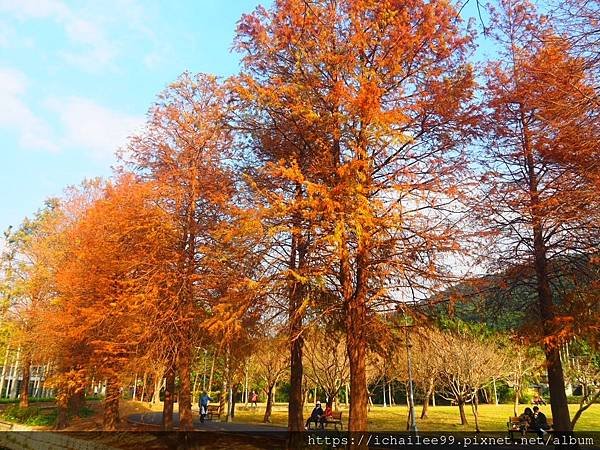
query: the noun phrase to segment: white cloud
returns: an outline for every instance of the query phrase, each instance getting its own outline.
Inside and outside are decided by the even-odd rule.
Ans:
[[[158,67],[162,64],[164,58],[162,53],[157,51],[152,51],[144,56],[143,61],[144,65],[149,69],[154,69]]]
[[[71,97],[64,99],[53,98],[47,101],[47,106],[56,113],[63,129],[63,133],[60,139],[60,146],[64,148],[83,150],[91,154],[94,158],[104,160],[111,159],[117,149],[126,143],[128,137],[140,129],[144,123],[144,118],[130,115],[110,109],[96,103],[92,100],[80,97]]]
[[[0,46],[5,48],[9,46],[11,41],[14,39],[15,32],[13,27],[4,21],[0,21]]]
[[[50,98],[42,104],[56,116],[60,125],[60,130],[53,130],[51,126],[30,108],[26,100],[28,81],[23,73],[13,68],[0,68],[0,128],[16,134],[20,146],[26,149],[52,151],[51,152],[76,150],[86,152],[96,159],[105,160],[110,159],[118,148],[126,143],[127,137],[138,131],[144,125],[144,118],[120,112],[98,104],[90,99],[82,97]]]
[[[88,71],[97,71],[112,64],[117,54],[116,46],[107,37],[97,18],[86,18],[83,12],[73,10],[64,3],[58,0],[0,0],[0,12],[8,13],[21,20],[34,19],[49,19],[54,21],[62,27],[69,39],[77,48],[62,51],[58,54],[68,62]]]
[[[0,128],[6,128],[16,133],[21,146],[27,148],[53,151],[57,151],[58,148],[51,138],[51,131],[49,126],[30,109],[23,98],[26,92],[27,83],[27,79],[22,72],[8,68],[0,68],[0,109]]]

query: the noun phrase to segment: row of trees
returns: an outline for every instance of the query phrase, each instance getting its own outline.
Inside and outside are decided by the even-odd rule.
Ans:
[[[239,21],[234,48],[242,54],[241,74],[221,82],[213,76],[184,74],[161,94],[150,111],[146,128],[120,153],[121,166],[111,181],[91,181],[48,204],[37,217],[9,236],[2,291],[14,332],[28,362],[34,357],[54,361],[60,427],[66,425],[68,406],[81,400],[90,379],[106,379],[105,427],[114,428],[118,419],[119,378],[133,366],[155,364],[165,369],[163,427],[172,428],[173,397],[177,379],[181,430],[192,429],[192,361],[195,349],[215,343],[225,362],[221,392],[231,392],[237,361],[257,343],[277,335],[289,350],[290,381],[289,430],[303,430],[303,381],[319,357],[304,341],[313,323],[329,324],[344,335],[350,390],[349,430],[367,429],[369,347],[389,345],[387,325],[377,318],[383,311],[408,310],[406,300],[437,298],[431,294],[464,276],[470,264],[488,262],[493,272],[519,261],[532,266],[539,326],[533,337],[544,348],[555,428],[571,430],[559,346],[572,336],[597,336],[597,277],[558,290],[551,261],[577,253],[598,257],[598,118],[595,55],[578,48],[564,22],[540,16],[527,1],[502,1],[492,15],[497,57],[478,72],[470,59],[475,34],[461,24],[457,10],[447,2],[352,0],[278,0],[270,10],[260,7]],[[488,380],[488,376],[455,388],[465,403]],[[274,385],[283,372],[274,367],[267,385]],[[313,354],[306,369],[304,353]]]

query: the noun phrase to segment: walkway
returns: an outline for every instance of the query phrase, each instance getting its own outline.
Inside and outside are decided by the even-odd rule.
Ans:
[[[254,423],[234,422],[206,421],[202,424],[196,414],[193,423],[194,429],[201,431],[224,432],[244,433],[263,432],[285,432],[287,428],[269,424]],[[128,423],[142,425],[148,425],[160,427],[162,420],[162,413],[158,412],[134,414],[127,416]],[[173,423],[176,430],[179,426],[179,413],[173,413]]]
[[[255,423],[206,421],[202,424],[196,414],[193,422],[194,432],[161,432],[162,413],[158,412],[132,414],[127,417],[128,422],[135,425],[150,426],[157,430],[153,432],[148,430],[144,434],[153,434],[162,447],[156,448],[175,448],[180,449],[195,448],[228,449],[235,448],[240,450],[245,449],[277,450],[284,448],[287,437],[287,428],[268,424]],[[173,413],[173,425],[176,430],[179,426],[179,413]]]

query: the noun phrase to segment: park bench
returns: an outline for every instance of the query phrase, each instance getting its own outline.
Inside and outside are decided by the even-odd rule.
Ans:
[[[207,408],[207,413],[205,419],[208,420],[212,420],[219,419],[221,414],[221,409],[220,405],[208,405]]]
[[[515,433],[521,435],[520,425],[520,421],[519,417],[509,417],[507,424],[508,432],[511,439],[515,439],[514,438]],[[551,433],[553,432],[553,423],[551,417],[547,417],[547,421],[549,428],[544,431]],[[527,428],[524,433],[537,433],[537,431],[531,428]]]
[[[332,413],[331,417],[326,418],[325,423],[324,421],[324,425],[326,428],[328,424],[333,424],[335,427],[336,432],[337,430],[337,426],[339,425],[341,430],[343,430],[342,413],[342,411],[335,411],[337,412],[332,412]]]

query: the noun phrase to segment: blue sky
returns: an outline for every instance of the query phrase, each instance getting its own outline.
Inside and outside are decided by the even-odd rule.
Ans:
[[[137,0],[68,1],[64,0],[0,0],[0,231],[19,224],[25,216],[31,216],[47,197],[60,195],[66,186],[80,183],[85,177],[109,176],[116,149],[143,124],[145,114],[156,95],[185,70],[228,75],[237,72],[238,56],[230,51],[236,23],[244,12],[251,12],[259,3],[270,4],[270,0],[179,0],[175,1]],[[474,5],[469,4],[463,15],[475,15]]]
[[[212,0],[180,1],[124,0],[81,1],[51,0],[0,0],[0,230],[19,223],[41,206],[47,197],[59,195],[67,185],[77,184],[86,177],[109,175],[115,149],[126,141],[126,137],[142,125],[146,112],[157,94],[185,70],[228,75],[236,72],[238,59],[230,50],[237,21],[243,13],[252,11],[261,0]]]

